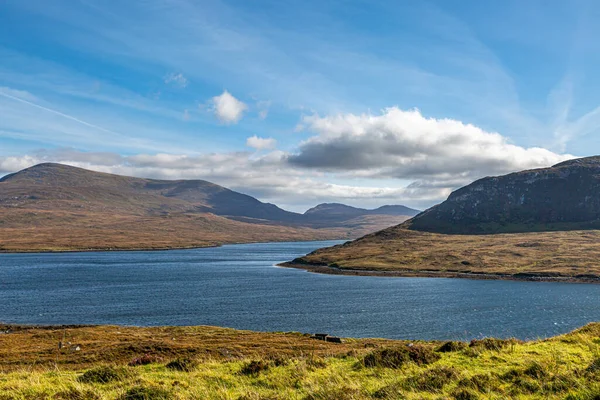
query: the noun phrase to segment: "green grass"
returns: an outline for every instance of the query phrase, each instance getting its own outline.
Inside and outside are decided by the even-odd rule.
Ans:
[[[303,399],[343,400],[358,399],[508,399],[600,399],[600,324],[591,324],[570,334],[549,339],[529,342],[507,341],[481,341],[466,345],[448,345],[440,352],[440,343],[420,343],[410,347],[395,342],[388,347],[365,348],[363,352],[327,356],[299,355],[277,359],[256,357],[234,360],[190,359],[167,360],[142,366],[112,365],[104,364],[81,370],[64,370],[57,368],[39,370],[28,367],[0,374],[0,399],[158,399]]]

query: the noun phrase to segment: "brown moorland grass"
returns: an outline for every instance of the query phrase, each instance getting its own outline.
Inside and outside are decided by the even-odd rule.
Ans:
[[[354,238],[406,219],[406,217],[372,216],[357,219],[353,226],[349,221],[349,226],[333,228],[316,228],[241,222],[206,213],[178,213],[162,216],[149,216],[87,211],[79,213],[70,211],[8,208],[0,208],[0,252],[72,251],[89,250],[143,250],[205,247],[233,243],[239,243],[344,239]]]
[[[0,178],[0,252],[169,249],[213,246],[219,244],[280,241],[296,241],[355,238],[405,221],[409,217],[403,216],[377,215],[343,216],[328,221],[285,211],[271,204],[262,203],[256,199],[209,182],[197,180],[163,181],[107,174],[48,162]]]
[[[452,347],[439,352],[440,342],[412,343],[379,339],[348,339],[341,344],[323,342],[298,333],[262,333],[211,327],[166,327],[144,328],[105,326],[26,327],[2,326],[0,338],[0,399],[61,399],[65,400],[86,399],[318,399],[322,400],[405,399],[547,399],[590,400],[600,398],[600,323],[594,323],[565,335],[527,342],[494,339],[484,343],[507,343],[501,346],[481,345],[482,341]],[[155,354],[154,362],[135,366],[128,365],[130,357],[142,352]],[[80,344],[80,351],[72,351],[67,342]],[[57,341],[65,345],[59,351]]]
[[[312,339],[308,335],[295,332],[283,333],[266,333],[205,326],[181,327],[150,327],[146,328],[115,326],[28,326],[0,325],[0,371],[8,371],[24,368],[45,368],[57,366],[61,368],[74,369],[89,368],[99,364],[112,363],[127,365],[138,358],[146,356],[155,360],[178,361],[185,360],[189,363],[194,359],[235,360],[250,358],[261,358],[270,359],[307,356],[317,357],[336,356],[379,346],[393,341],[382,339],[347,340],[343,345]],[[81,350],[74,350],[77,345]]]
[[[414,231],[398,226],[375,233],[345,244],[319,250],[284,265],[324,273],[395,276],[417,276],[539,280],[594,282],[600,281],[600,230],[542,232],[482,235],[447,235]]]

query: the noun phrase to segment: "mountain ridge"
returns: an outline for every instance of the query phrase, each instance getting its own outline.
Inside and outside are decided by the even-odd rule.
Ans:
[[[159,196],[163,200],[162,211],[170,210],[169,206],[174,207],[176,212],[186,208],[181,201],[188,202],[187,211],[198,211],[236,218],[250,218],[289,223],[310,223],[314,221],[306,217],[318,214],[322,217],[322,212],[311,212],[311,210],[319,210],[322,206],[334,204],[355,211],[351,213],[341,213],[343,217],[353,218],[365,215],[397,215],[410,216],[418,211],[402,206],[384,206],[373,211],[349,206],[338,203],[323,203],[312,208],[303,214],[288,211],[280,208],[275,204],[263,202],[249,195],[238,192],[208,181],[196,179],[192,180],[167,180],[131,177],[89,170],[57,163],[42,163],[0,178],[0,183],[10,183],[14,181],[31,185],[33,181],[47,192],[49,186],[69,187],[77,195],[84,188],[94,187],[98,188],[115,187],[124,194],[131,193]],[[22,187],[22,196],[33,196],[25,193],[25,189],[31,191],[32,186]],[[407,214],[401,214],[398,210],[407,210]],[[170,200],[177,201],[177,204],[169,204]],[[41,200],[37,192],[37,196],[32,200]],[[393,210],[386,213],[385,209]],[[34,189],[40,191],[39,186]]]
[[[551,167],[517,172],[503,176],[482,178],[453,192],[447,200],[421,213],[404,223],[375,232],[344,244],[318,250],[283,265],[324,273],[358,275],[397,276],[456,277],[474,279],[509,279],[522,280],[600,283],[600,268],[596,260],[600,257],[600,249],[597,244],[600,240],[600,157],[596,156],[562,162]]]
[[[163,180],[131,177],[93,171],[56,163],[44,163],[4,176],[0,181],[0,251],[101,249],[110,248],[137,249],[154,248],[196,247],[226,243],[241,243],[262,241],[351,239],[406,220],[410,216],[378,215],[347,215],[328,219],[318,215],[313,217],[284,210],[274,205],[204,180]]]
[[[350,206],[340,203],[322,203],[309,209],[303,215],[321,215],[325,214],[332,215],[330,214],[343,215],[399,215],[414,216],[421,212],[420,211],[401,205],[386,205],[373,209],[368,209]]]
[[[521,171],[501,176],[485,177],[452,192],[447,200],[426,210],[405,223],[406,227],[412,230],[448,234],[478,234],[589,229],[600,229],[600,156],[589,157],[565,161],[550,167]]]

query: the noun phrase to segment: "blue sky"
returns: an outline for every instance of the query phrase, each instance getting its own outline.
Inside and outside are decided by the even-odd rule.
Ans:
[[[0,175],[44,161],[57,161],[102,171],[160,178],[194,178],[210,180],[297,211],[323,201],[337,201],[368,208],[390,203],[426,207],[444,199],[450,191],[479,177],[544,166],[577,156],[600,153],[600,94],[598,21],[600,4],[593,1],[375,1],[333,0],[329,1],[55,0],[3,0],[0,6]]]

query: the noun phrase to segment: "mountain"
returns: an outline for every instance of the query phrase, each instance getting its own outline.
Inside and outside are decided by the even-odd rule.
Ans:
[[[496,177],[484,178],[453,192],[446,201],[425,211],[406,223],[406,227],[413,230],[440,233],[474,234],[560,230],[589,229],[600,229],[600,156],[567,161],[548,168],[529,170]]]
[[[418,215],[421,211],[414,209],[401,205],[385,205],[373,210],[369,210],[370,215],[403,215],[414,216]]]
[[[209,212],[216,215],[242,217],[280,221],[295,221],[302,217],[298,214],[286,211],[272,204],[264,203],[250,196],[236,192],[210,182],[199,180],[158,180],[128,177],[92,171],[60,164],[47,163],[37,165],[14,174],[8,175],[0,179],[0,205],[17,204],[22,207],[57,207],[63,209],[77,209],[128,212],[143,215],[158,215],[176,212]]]
[[[366,214],[365,210],[342,204],[336,203],[324,203],[316,206],[308,210],[303,214],[308,217],[317,219],[323,217],[328,218],[351,217],[349,218],[355,217]]]
[[[49,250],[113,248],[155,248],[194,247],[219,244],[264,241],[342,239],[354,238],[385,227],[405,221],[409,216],[389,215],[343,215],[324,221],[321,215],[316,218],[284,210],[272,204],[262,202],[252,197],[203,180],[161,180],[138,178],[102,173],[59,164],[45,163],[0,178],[0,250]]]
[[[485,279],[517,279],[600,282],[600,267],[597,262],[600,253],[600,157],[590,157],[561,163],[552,167],[519,172],[497,177],[483,178],[452,193],[446,201],[423,212],[402,224],[379,231],[341,245],[320,249],[285,265],[326,273],[397,276],[463,277]]]
[[[334,219],[355,218],[360,216],[373,215],[385,215],[408,216],[416,216],[420,211],[399,205],[387,205],[371,210],[354,207],[338,203],[322,203],[308,210],[303,215],[316,220],[321,219],[326,219],[330,220]]]

